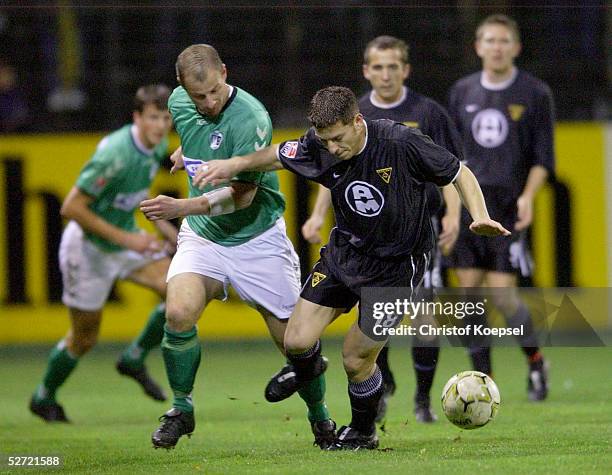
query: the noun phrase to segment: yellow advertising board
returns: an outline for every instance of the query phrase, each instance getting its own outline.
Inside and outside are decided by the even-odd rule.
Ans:
[[[52,341],[62,337],[68,326],[67,310],[57,301],[58,289],[51,287],[49,273],[58,269],[48,269],[48,254],[58,250],[51,245],[57,241],[62,222],[57,212],[61,201],[73,185],[83,164],[94,150],[102,134],[76,134],[5,136],[0,139],[0,343]],[[598,124],[558,124],[556,142],[558,179],[569,190],[571,239],[570,245],[572,274],[575,286],[607,286],[606,238],[605,175],[605,126]],[[116,290],[117,300],[107,304],[101,332],[102,340],[126,340],[137,333],[157,299],[153,294],[130,283],[118,283]],[[198,327],[203,338],[238,338],[266,335],[266,327],[256,312],[235,299],[225,303],[215,302],[207,310]],[[555,198],[549,188],[538,196],[534,238],[534,252],[538,266],[535,277],[536,285],[555,286],[557,272],[554,245],[556,237]],[[294,202],[308,197],[296,197],[294,176],[284,171],[280,173],[281,188],[289,203],[285,217],[290,238],[295,242],[299,231]],[[171,192],[184,195],[186,191],[185,175],[172,176],[163,169],[153,184],[152,195]],[[333,334],[343,332],[354,321],[354,314],[338,320],[328,331]],[[274,142],[298,136],[300,131],[280,130],[275,133]],[[10,245],[18,237],[23,256],[15,256]],[[145,228],[151,227],[141,215],[138,222]],[[318,254],[318,247],[310,250],[312,261]],[[171,141],[172,148],[179,143],[174,135]],[[331,228],[331,217],[325,229],[325,233]],[[314,192],[308,198],[314,201]]]

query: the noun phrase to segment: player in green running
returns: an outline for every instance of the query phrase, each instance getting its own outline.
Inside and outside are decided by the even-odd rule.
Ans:
[[[63,233],[59,251],[64,290],[62,300],[69,309],[71,326],[67,334],[50,353],[46,371],[30,402],[30,411],[49,422],[68,422],[63,408],[56,400],[56,392],[75,368],[80,358],[96,344],[103,309],[115,279],[126,279],[151,289],[164,298],[166,291],[165,277],[170,263],[164,244],[154,235],[141,231],[136,227],[134,216],[137,206],[148,194],[150,185],[160,165],[167,155],[167,135],[171,127],[171,117],[166,106],[170,90],[165,85],[150,85],[139,88],[135,96],[133,122],[110,134],[101,141],[92,157],[82,170],[75,185],[64,201],[61,214],[70,221]],[[159,345],[163,336],[165,306],[161,304],[154,308],[143,331],[125,351],[117,363],[117,368],[120,373],[135,379],[152,398],[163,401],[165,397],[160,387],[149,377],[144,364],[144,358],[151,349]],[[176,245],[177,229],[168,221],[157,221],[157,227],[167,240],[170,248]]]
[[[226,83],[227,71],[216,50],[207,44],[191,45],[179,55],[176,65],[177,78],[180,84],[169,98],[169,108],[181,139],[182,155],[175,166],[184,166],[189,176],[189,199],[176,199],[162,195],[141,204],[141,209],[150,220],[167,219],[184,216],[178,239],[179,244],[168,273],[168,290],[165,333],[162,350],[169,381],[174,394],[173,407],[161,417],[161,426],[151,435],[154,447],[173,448],[182,435],[190,435],[195,428],[194,409],[191,395],[200,359],[200,346],[197,335],[196,324],[202,312],[212,299],[226,297],[228,285],[232,286],[242,299],[260,312],[277,347],[283,352],[283,340],[287,321],[297,301],[300,288],[298,258],[286,234],[283,216],[285,201],[279,190],[278,178],[274,172],[252,172],[239,174],[229,183],[219,187],[210,186],[201,190],[191,184],[191,179],[206,162],[253,152],[269,146],[273,128],[268,112],[258,100],[244,90]],[[324,448],[334,440],[335,423],[331,420],[324,401],[325,383],[323,373],[327,364],[321,358],[315,378],[299,392],[308,407],[308,416],[317,446]],[[285,371],[291,374],[291,365],[286,365]]]

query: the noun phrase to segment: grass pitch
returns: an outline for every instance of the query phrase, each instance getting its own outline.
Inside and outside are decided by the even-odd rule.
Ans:
[[[394,346],[389,354],[399,387],[391,403],[379,450],[353,453],[326,453],[314,448],[303,404],[297,396],[272,406],[263,399],[263,389],[268,379],[283,363],[270,341],[233,343],[203,343],[203,356],[194,393],[197,427],[192,439],[182,438],[175,451],[152,450],[150,434],[157,426],[157,418],[170,406],[149,401],[133,382],[115,373],[114,362],[120,347],[107,345],[97,348],[83,359],[58,396],[73,424],[52,426],[31,415],[27,409],[28,400],[43,371],[49,347],[0,347],[0,455],[60,455],[63,459],[63,473],[277,473],[281,474],[402,473],[611,473],[612,402],[610,396],[612,385],[612,349],[553,348],[545,352],[552,366],[550,399],[541,405],[526,401],[526,366],[518,348],[499,348],[493,352],[495,377],[503,398],[498,418],[484,428],[464,432],[445,421],[438,402],[443,383],[455,372],[470,368],[463,349],[443,348],[431,399],[441,420],[431,425],[416,424],[412,415],[413,376],[408,346]],[[338,341],[324,342],[324,352],[331,360],[327,375],[329,407],[339,426],[348,422],[350,412]],[[151,372],[168,388],[159,350],[147,360]],[[26,469],[3,466],[0,473],[23,473]],[[27,471],[50,471],[42,468]]]

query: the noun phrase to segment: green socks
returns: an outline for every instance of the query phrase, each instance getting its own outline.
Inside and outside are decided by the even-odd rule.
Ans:
[[[321,421],[330,419],[330,415],[324,399],[325,395],[326,385],[324,373],[317,377],[308,383],[305,387],[298,391],[299,395],[305,402],[308,408],[308,418],[310,422]]]
[[[197,336],[197,331],[195,325],[190,331],[184,332],[174,332],[170,330],[165,326],[165,331],[161,346],[169,382],[174,394],[174,398],[173,407],[185,412],[193,412],[193,405],[191,397],[196,374],[200,363],[201,353],[200,343]]]
[[[50,353],[47,368],[42,382],[38,387],[34,396],[36,402],[51,402],[55,401],[56,393],[57,389],[62,385],[74,369],[78,362],[78,358],[70,353],[66,347],[65,341],[61,340],[53,349]]]
[[[154,308],[150,314],[146,325],[138,337],[126,348],[121,356],[121,362],[127,366],[136,369],[143,366],[145,358],[152,349],[160,345],[164,335],[165,313],[165,303],[160,303]]]

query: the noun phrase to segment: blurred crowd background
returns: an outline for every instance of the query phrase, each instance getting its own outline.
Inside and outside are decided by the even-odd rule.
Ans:
[[[189,44],[201,42],[215,45],[229,69],[229,81],[253,93],[268,107],[276,127],[302,126],[308,100],[317,89],[332,84],[349,86],[359,94],[368,88],[361,74],[362,51],[367,41],[380,34],[391,34],[409,41],[413,71],[408,83],[417,90],[446,104],[446,93],[454,81],[480,66],[472,47],[476,24],[487,14],[500,11],[514,16],[521,28],[524,49],[517,63],[549,84],[555,96],[558,120],[607,120],[611,116],[609,79],[612,71],[612,53],[609,32],[612,11],[604,0],[581,2],[558,1],[549,6],[531,7],[513,6],[513,2],[496,2],[495,7],[478,7],[474,1],[445,2],[443,6],[389,6],[389,2],[369,2],[366,8],[359,2],[274,2],[255,0],[244,2],[174,2],[170,7],[151,2],[134,6],[89,1],[86,7],[66,2],[4,2],[0,7],[0,132],[44,132],[109,130],[122,125],[129,116],[132,94],[140,84],[160,81],[174,87],[174,64],[177,54]]]

